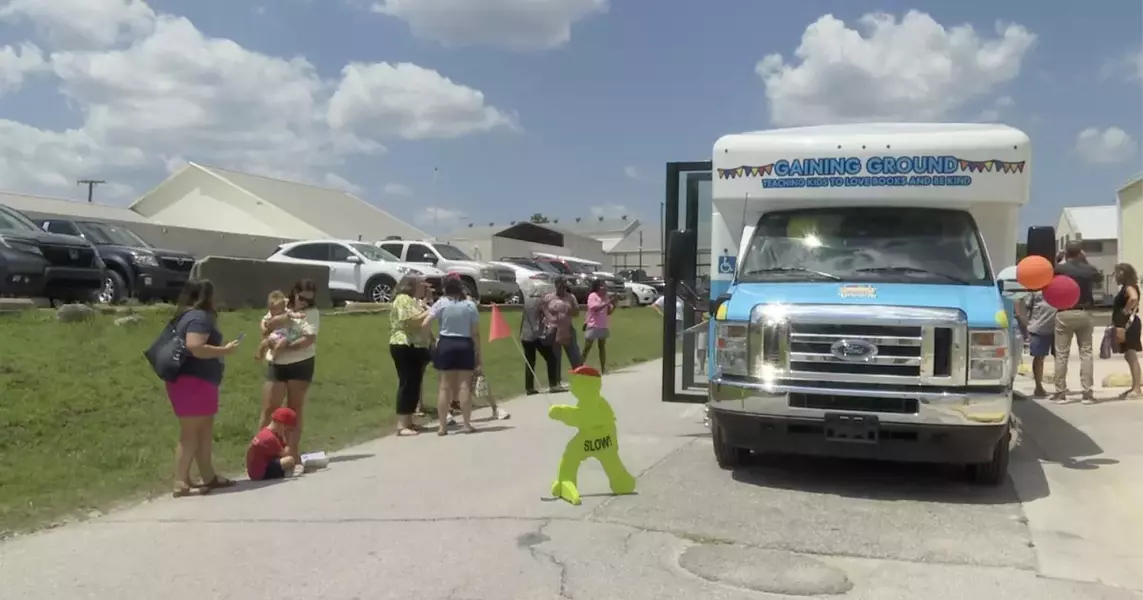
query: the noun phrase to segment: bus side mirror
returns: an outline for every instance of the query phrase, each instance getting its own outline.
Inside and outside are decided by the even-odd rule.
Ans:
[[[679,280],[685,277],[687,267],[686,262],[688,258],[693,262],[695,258],[691,253],[697,242],[696,232],[692,230],[680,231],[674,230],[668,232],[666,252],[666,271],[669,277]]]

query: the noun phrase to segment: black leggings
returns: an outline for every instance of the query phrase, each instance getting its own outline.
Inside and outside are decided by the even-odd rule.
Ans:
[[[538,340],[531,341],[521,341],[527,363],[525,370],[525,391],[531,391],[535,389],[535,384],[533,372],[536,362],[537,353],[545,360],[549,387],[556,387],[560,383],[559,362],[560,356],[554,351],[552,346],[546,345]]]
[[[426,350],[409,345],[390,345],[390,351],[397,372],[398,382],[396,405],[396,415],[406,416],[414,414],[420,397],[426,363]]]

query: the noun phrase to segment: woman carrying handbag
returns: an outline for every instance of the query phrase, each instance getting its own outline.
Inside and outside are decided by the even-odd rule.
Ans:
[[[1121,287],[1113,302],[1112,323],[1115,329],[1116,343],[1117,350],[1123,354],[1131,375],[1131,388],[1118,396],[1120,400],[1143,397],[1143,384],[1138,353],[1143,351],[1143,340],[1141,336],[1143,329],[1138,313],[1140,294],[1138,276],[1134,267],[1126,263],[1117,264],[1114,272],[1116,281]]]

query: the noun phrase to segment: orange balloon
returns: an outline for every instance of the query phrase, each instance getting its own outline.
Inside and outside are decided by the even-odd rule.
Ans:
[[[1037,291],[1041,290],[1050,284],[1055,276],[1054,267],[1050,261],[1040,256],[1027,256],[1017,264],[1017,280],[1026,290]]]

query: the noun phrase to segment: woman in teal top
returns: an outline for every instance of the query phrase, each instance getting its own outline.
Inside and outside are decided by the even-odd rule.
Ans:
[[[423,292],[420,276],[406,275],[398,284],[395,297],[390,305],[390,350],[398,376],[396,407],[399,436],[412,436],[418,433],[413,417],[420,398],[425,365],[430,342],[429,330],[423,325],[428,312],[424,310],[418,298]]]

